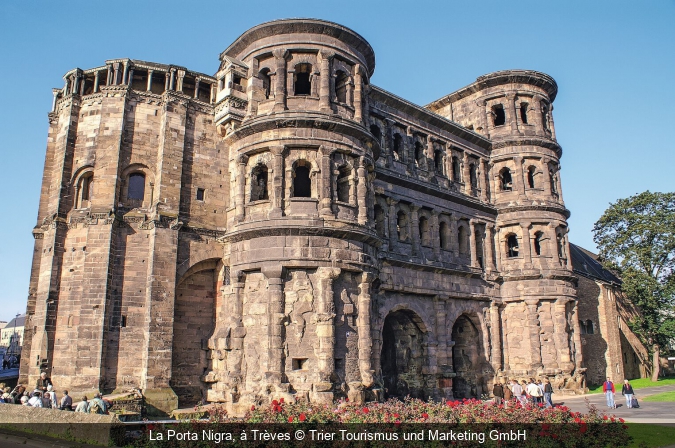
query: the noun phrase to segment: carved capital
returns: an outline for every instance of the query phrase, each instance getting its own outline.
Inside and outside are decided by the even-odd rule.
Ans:
[[[276,59],[285,59],[288,53],[286,49],[283,49],[279,48],[272,51],[273,55]]]
[[[237,163],[240,165],[246,165],[248,162],[249,156],[247,155],[240,155],[237,159]]]

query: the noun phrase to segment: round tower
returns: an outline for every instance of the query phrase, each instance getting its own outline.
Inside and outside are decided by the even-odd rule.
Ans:
[[[203,379],[210,384],[208,399],[249,407],[262,391],[276,398],[302,396],[314,401],[332,402],[340,384],[347,385],[349,397],[357,399],[361,391],[373,386],[373,370],[370,359],[370,285],[376,265],[376,248],[381,244],[373,225],[373,172],[380,145],[366,126],[365,89],[374,68],[374,51],[362,37],[343,26],[321,20],[295,19],[269,22],[248,30],[221,54],[217,82],[215,122],[229,161],[230,193],[227,233],[220,241],[225,244],[225,261],[230,273],[216,312],[216,328],[209,342],[213,363]],[[342,291],[341,297],[333,297],[333,291]]]

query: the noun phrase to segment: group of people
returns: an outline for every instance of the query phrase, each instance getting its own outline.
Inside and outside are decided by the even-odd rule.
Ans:
[[[498,381],[494,384],[493,391],[495,404],[509,406],[509,404],[519,404],[524,407],[528,402],[534,405],[543,404],[548,408],[553,406],[552,398],[553,390],[550,380],[547,377],[544,382],[532,378],[528,381],[522,380],[520,383],[515,380],[511,380],[507,383]]]
[[[2,370],[17,368],[19,367],[19,357],[16,357],[18,356],[11,354],[13,355],[5,355],[2,360]]]
[[[36,387],[33,392],[29,392],[25,386],[21,385],[16,386],[13,390],[9,387],[0,386],[0,403],[22,405],[43,408],[47,408],[86,413],[103,414],[107,414],[110,406],[103,398],[101,394],[97,392],[91,400],[86,395],[81,397],[80,401],[73,407],[73,400],[68,391],[64,389],[62,398],[59,401],[51,380],[44,371],[37,382]]]
[[[612,409],[616,409],[616,405],[614,397],[616,392],[615,386],[608,376],[606,380],[603,384],[603,392],[606,397],[606,403],[608,407]],[[627,379],[624,379],[624,383],[621,392],[625,399],[627,408],[640,407],[637,404],[637,400],[635,397],[634,391],[631,385]]]

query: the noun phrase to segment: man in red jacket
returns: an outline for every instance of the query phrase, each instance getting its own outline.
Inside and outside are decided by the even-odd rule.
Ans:
[[[603,384],[603,392],[605,395],[608,408],[616,409],[616,406],[614,400],[615,391],[615,387],[608,376],[606,380]]]

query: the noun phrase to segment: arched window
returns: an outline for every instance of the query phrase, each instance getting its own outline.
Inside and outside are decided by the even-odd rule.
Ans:
[[[539,256],[541,255],[541,244],[543,237],[543,232],[539,231],[535,233],[534,244],[534,250],[536,255]]]
[[[80,178],[79,185],[79,189],[78,191],[79,195],[78,199],[77,208],[86,208],[90,207],[90,203],[91,199],[93,183],[93,173],[87,173]]]
[[[311,95],[311,77],[312,65],[304,63],[296,65],[295,69],[294,78],[294,93],[296,96],[303,95]]]
[[[461,256],[468,256],[470,252],[469,243],[469,234],[465,225],[460,225],[458,228],[458,232],[459,252]]]
[[[431,246],[431,241],[429,223],[428,219],[425,217],[419,217],[419,231],[421,243],[424,246]]]
[[[456,182],[461,182],[461,168],[459,159],[457,156],[453,156],[452,159],[452,166],[453,178],[452,180]]]
[[[517,236],[514,234],[510,234],[506,236],[507,250],[506,250],[508,258],[518,257],[519,253],[519,246]]]
[[[292,197],[298,198],[303,197],[307,198],[311,197],[311,184],[309,164],[306,165],[304,161],[298,161],[294,171],[293,184],[293,193]]]
[[[476,228],[474,233],[476,248],[476,260],[480,268],[484,270],[484,231],[480,228]]]
[[[259,164],[253,169],[251,177],[251,196],[250,201],[269,200],[268,179],[268,171],[267,166],[263,164]]]
[[[394,160],[401,160],[402,142],[402,138],[400,134],[396,133],[395,135],[394,133],[393,146],[393,152]]]
[[[525,102],[521,102],[520,105],[520,112],[521,120],[523,124],[528,124],[528,120],[527,113],[529,105]]]
[[[262,86],[265,98],[269,100],[271,93],[271,79],[269,73],[270,70],[267,68],[265,68],[259,72],[259,76],[258,76],[262,81]]]
[[[451,239],[451,235],[450,228],[446,222],[441,222],[439,226],[440,245],[442,249],[446,250],[450,250]]]
[[[498,105],[493,106],[492,110],[494,119],[493,123],[495,127],[504,125],[505,123],[505,113],[504,108],[502,104],[498,104]]]
[[[133,173],[129,176],[127,196],[127,199],[134,200],[143,200],[145,192],[145,175],[142,173]]]
[[[338,103],[347,103],[347,87],[349,80],[348,75],[343,71],[338,71],[336,75],[335,82],[335,92],[336,98]]]
[[[509,168],[503,168],[500,172],[499,176],[500,178],[500,185],[502,191],[512,191],[513,189],[512,177],[511,172]]]
[[[531,189],[535,188],[535,177],[536,167],[534,166],[530,166],[527,171],[527,179],[528,185]]]
[[[444,174],[443,152],[442,150],[438,148],[434,150],[434,166],[436,173],[440,174]]]
[[[470,184],[473,190],[478,188],[478,179],[476,165],[473,163],[469,165],[470,179]]]
[[[407,241],[409,236],[408,231],[408,218],[405,212],[401,210],[397,214],[397,229],[399,241]]]
[[[386,216],[383,208],[377,203],[374,208],[375,216],[375,229],[377,234],[383,239],[386,235]]]
[[[375,137],[376,141],[381,144],[381,134],[382,136],[380,129],[377,125],[374,124],[370,126],[370,130],[371,134]]]
[[[347,165],[341,167],[338,171],[336,191],[337,191],[337,200],[341,202],[348,203],[350,202],[351,185],[352,169]]]
[[[423,148],[422,144],[419,142],[415,142],[414,153],[414,158],[416,166],[420,167],[423,166],[424,151]]]

